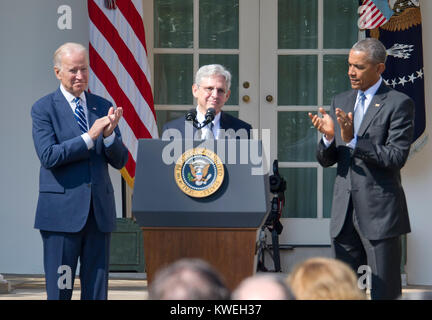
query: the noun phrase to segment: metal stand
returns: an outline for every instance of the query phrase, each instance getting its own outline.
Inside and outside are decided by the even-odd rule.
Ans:
[[[258,257],[257,271],[272,272],[281,272],[280,254],[279,245],[279,235],[282,230],[282,226],[279,221],[279,214],[280,210],[278,202],[279,200],[277,196],[275,196],[272,201],[271,211],[268,219],[264,225],[261,228],[259,236],[259,241],[257,257]],[[265,253],[267,252],[273,261],[274,265],[274,270],[268,270],[265,266]],[[267,235],[265,229],[268,228],[271,233],[272,239],[272,250],[267,243]]]
[[[278,165],[278,160],[274,160],[273,165],[273,175],[269,177],[270,190],[274,195],[271,204],[271,211],[260,231],[257,256],[258,258],[257,271],[269,271],[265,266],[265,251],[269,254],[274,264],[274,270],[269,270],[272,272],[281,272],[281,267],[279,245],[279,234],[281,234],[283,227],[280,221],[285,201],[286,180],[279,174]],[[272,240],[272,251],[267,243],[267,236],[265,231],[266,227],[271,232]]]

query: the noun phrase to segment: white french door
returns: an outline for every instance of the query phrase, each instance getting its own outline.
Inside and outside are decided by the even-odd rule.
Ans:
[[[271,161],[278,159],[281,173],[287,181],[286,204],[281,221],[284,226],[280,239],[280,244],[320,245],[329,244],[329,223],[335,168],[322,169],[315,159],[315,149],[320,137],[310,123],[307,113],[323,106],[328,109],[332,95],[348,88],[346,73],[346,62],[349,49],[357,39],[357,0],[157,0],[144,0],[144,18],[154,93],[158,124],[160,129],[165,122],[182,115],[195,104],[191,92],[194,72],[203,64],[222,63],[233,73],[232,95],[223,109],[250,123],[255,129],[270,129],[270,147]]]
[[[223,110],[250,123],[255,128],[259,128],[259,108],[258,104],[259,88],[259,37],[259,0],[144,0],[144,18],[149,60],[153,70],[153,88],[158,127],[161,128],[165,122],[182,115],[195,104],[191,91],[194,75],[200,66],[205,64],[218,63],[228,68],[232,74],[231,95]]]

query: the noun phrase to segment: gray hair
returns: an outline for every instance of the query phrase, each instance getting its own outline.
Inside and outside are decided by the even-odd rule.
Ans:
[[[65,54],[69,54],[73,52],[83,52],[87,55],[86,56],[88,62],[88,55],[86,47],[85,47],[81,44],[72,42],[68,42],[60,46],[55,52],[53,58],[53,64],[55,68],[61,69],[61,60],[63,55]]]
[[[183,258],[168,265],[157,271],[148,291],[150,300],[227,300],[230,296],[229,290],[226,286],[221,274],[208,263],[202,259],[196,258]]]
[[[206,78],[212,76],[223,76],[225,79],[227,87],[227,89],[230,89],[231,83],[231,74],[226,68],[219,64],[213,64],[209,65],[205,65],[201,67],[200,68],[197,72],[195,76],[195,84],[199,86],[203,78]]]
[[[367,53],[369,61],[376,64],[381,63],[385,64],[387,56],[386,49],[382,42],[374,38],[366,38],[359,41],[353,45],[351,50],[363,52]]]

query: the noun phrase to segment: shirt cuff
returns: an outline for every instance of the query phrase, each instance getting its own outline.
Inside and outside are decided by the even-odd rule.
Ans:
[[[323,142],[326,148],[328,148],[333,142],[335,138],[334,137],[330,140],[328,140],[325,136],[324,134],[322,138],[323,140]]]
[[[111,135],[103,139],[105,147],[108,147],[112,145],[114,141],[115,137],[116,136],[114,130]]]
[[[355,149],[357,141],[357,135],[354,135],[354,137],[350,142],[346,144],[346,146],[352,149]]]
[[[94,141],[93,141],[88,133],[85,133],[81,135],[81,136],[86,144],[88,149],[89,150],[93,148],[94,146]]]

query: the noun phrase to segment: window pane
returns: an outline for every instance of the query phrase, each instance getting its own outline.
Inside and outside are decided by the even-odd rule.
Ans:
[[[181,110],[156,110],[157,124],[160,139],[162,136],[162,129],[165,124],[166,123],[172,120],[176,119],[180,117],[185,117],[186,111]]]
[[[336,168],[324,168],[323,171],[323,217],[326,218],[330,218],[331,216],[331,211],[333,196],[334,183],[337,171]]]
[[[224,66],[228,70],[229,70],[232,76],[231,83],[231,94],[229,99],[226,103],[226,105],[238,105],[238,101],[239,95],[238,97],[239,76],[238,78],[239,72],[239,55],[232,55],[210,54],[203,54],[199,56],[199,63],[200,67],[204,65],[211,64],[220,64]]]
[[[239,45],[239,0],[220,0],[216,1],[212,0],[199,0],[199,48],[215,48],[238,49]]]
[[[317,170],[314,168],[280,168],[279,170],[280,174],[284,177],[287,183],[287,188],[285,194],[286,199],[285,202],[285,206],[282,215],[283,218],[317,218],[317,205],[316,201],[317,197]]]
[[[318,30],[317,18],[318,16],[318,7],[317,0],[278,0],[278,49],[312,49],[317,48]]]
[[[193,0],[184,0],[180,1],[176,0],[154,0],[154,44],[155,48],[193,48]]]
[[[307,112],[278,112],[278,157],[279,161],[290,162],[315,162],[316,160],[317,131],[311,124],[310,118],[308,116]]]
[[[357,22],[359,17],[357,11],[359,4],[359,0],[340,0],[336,1],[324,1],[324,48],[351,48],[358,38],[358,31]]]
[[[278,105],[317,105],[317,55],[304,55],[300,56],[290,55],[278,55]]]
[[[180,104],[193,105],[193,98],[191,89],[193,82],[193,55],[171,54],[155,54],[154,59],[154,73],[155,77],[154,84],[154,88],[155,104]]]
[[[348,71],[347,55],[324,55],[323,60],[323,102],[324,105],[330,105],[332,97],[337,94],[350,89],[350,84],[347,73]]]

